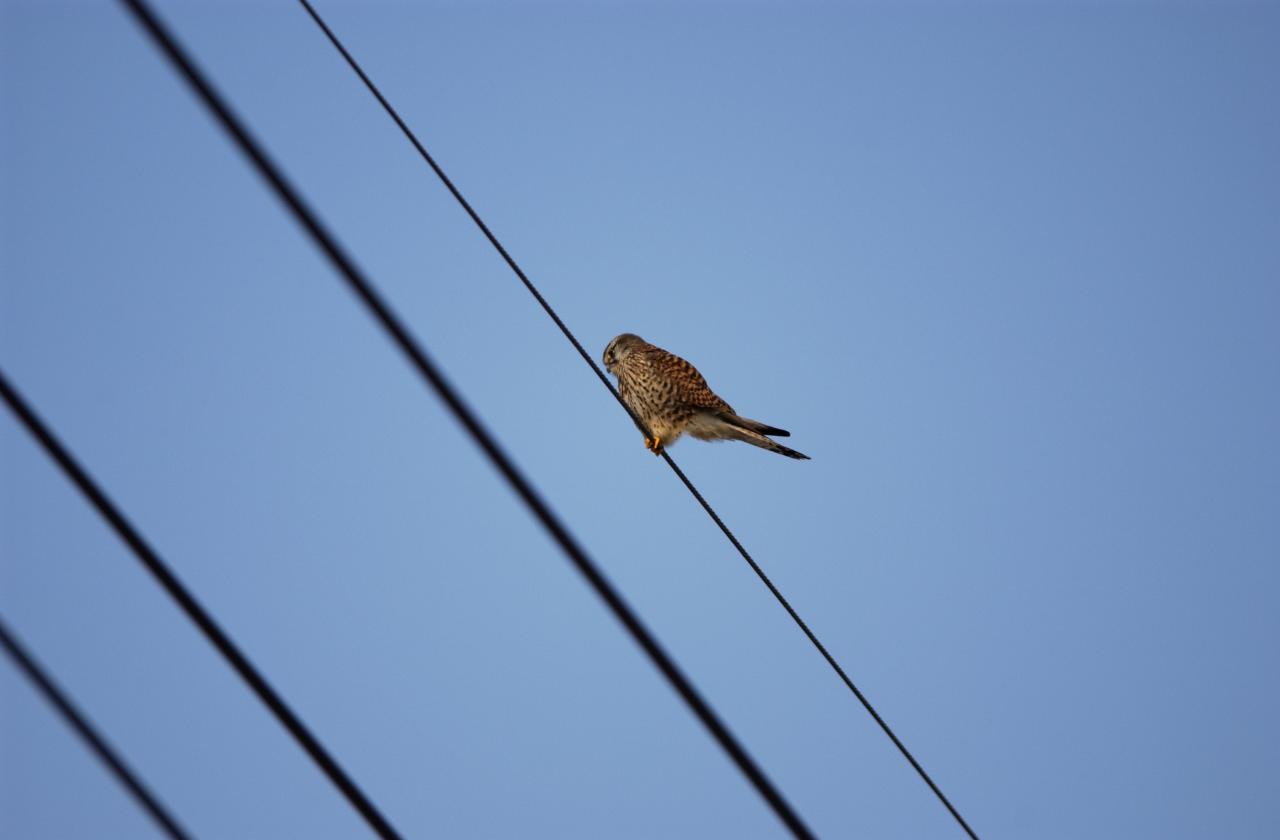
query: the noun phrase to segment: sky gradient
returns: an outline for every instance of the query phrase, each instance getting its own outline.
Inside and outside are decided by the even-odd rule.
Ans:
[[[982,837],[1272,837],[1280,833],[1280,388],[1280,8],[1273,4],[327,4],[317,6],[591,353],[627,330],[688,358],[741,413],[790,430],[804,463],[738,444],[680,441],[671,453]],[[0,18],[0,366],[406,837],[779,837],[782,828],[375,325],[137,27],[114,3],[2,2]],[[487,423],[814,830],[822,837],[960,837],[955,824],[682,487],[296,4],[158,2],[159,10]],[[6,412],[0,412],[0,612],[197,837],[364,837],[368,830]],[[0,664],[0,837],[150,837],[148,820],[7,662]]]

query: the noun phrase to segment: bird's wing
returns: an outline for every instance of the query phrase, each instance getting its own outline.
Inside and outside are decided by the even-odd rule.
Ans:
[[[664,350],[654,348],[657,352],[652,355],[651,360],[657,372],[674,385],[675,391],[675,400],[691,408],[708,411],[733,413],[731,406],[711,391],[704,378],[693,365],[681,358]]]

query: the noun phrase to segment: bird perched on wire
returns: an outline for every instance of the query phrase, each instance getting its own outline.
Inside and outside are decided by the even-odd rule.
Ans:
[[[809,460],[808,456],[779,444],[766,436],[789,436],[789,432],[737,415],[731,406],[713,392],[697,369],[687,361],[647,342],[634,334],[624,333],[611,340],[604,351],[603,359],[606,369],[617,377],[619,393],[627,406],[649,428],[644,445],[658,455],[684,433],[702,440],[739,440],[794,459]]]

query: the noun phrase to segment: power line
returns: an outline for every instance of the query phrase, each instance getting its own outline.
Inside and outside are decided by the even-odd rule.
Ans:
[[[584,577],[795,837],[809,838],[814,835],[637,616],[493,437],[358,268],[247,129],[144,0],[120,0],[130,10],[261,175],[266,180],[408,360],[443,401]]]
[[[298,0],[303,7],[428,165],[604,385],[647,437],[652,436],[643,422],[627,405],[612,383],[487,225],[338,38],[308,0]],[[950,801],[816,636],[668,453],[665,449],[661,455],[681,481],[845,684],[967,834],[975,840],[977,836]]]
[[[110,745],[34,657],[21,643],[0,616],[0,645],[43,696],[62,716],[67,723],[82,739],[166,834],[175,840],[188,840],[189,835],[115,749]]]
[[[398,840],[399,835],[343,769],[234,643],[226,633],[123,514],[120,509],[90,476],[10,383],[0,369],[0,394],[16,416],[188,617],[199,629],[379,836],[387,840]]]

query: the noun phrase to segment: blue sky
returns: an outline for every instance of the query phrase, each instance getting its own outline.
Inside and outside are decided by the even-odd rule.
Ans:
[[[740,445],[681,441],[671,452],[983,837],[1271,837],[1279,831],[1280,577],[1280,108],[1280,10],[1274,4],[327,4],[318,7],[591,352],[628,330],[684,356],[742,413],[791,430],[803,464]],[[411,837],[776,837],[783,830],[370,320],[132,22],[113,3],[0,4],[0,365],[401,831]],[[826,837],[957,837],[960,831],[661,462],[298,7],[290,3],[161,3],[157,6],[422,341],[811,826]],[[0,610],[197,837],[367,837],[365,827],[7,414],[0,414]],[[8,664],[0,667],[0,836],[148,836],[150,823]]]

